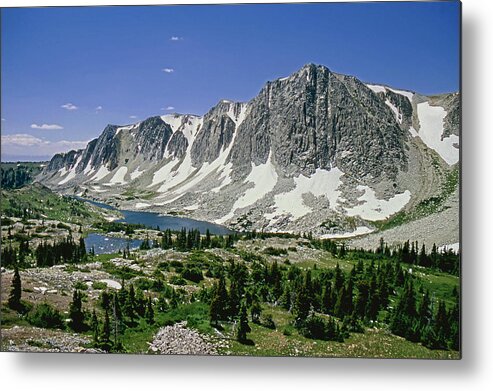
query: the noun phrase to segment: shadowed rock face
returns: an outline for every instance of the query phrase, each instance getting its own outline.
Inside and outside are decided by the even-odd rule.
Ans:
[[[354,78],[333,73],[323,66],[308,65],[287,79],[282,79],[267,83],[258,96],[249,103],[250,109],[249,114],[238,130],[238,137],[231,153],[231,160],[236,167],[265,163],[272,148],[276,162],[286,175],[292,175],[300,172],[310,176],[317,168],[326,169],[336,166],[353,175],[378,177],[384,174],[391,176],[395,175],[397,169],[406,163],[404,144],[406,135],[396,122],[393,114],[381,99],[361,82]]]
[[[203,125],[198,133],[191,150],[192,162],[194,166],[199,166],[205,162],[209,163],[217,159],[222,149],[228,146],[232,140],[236,126],[232,119],[227,114],[220,112],[215,108],[205,116]]]
[[[163,159],[166,149],[168,143],[173,134],[172,128],[159,117],[151,117],[151,118],[144,120],[137,129],[132,132],[135,136],[135,143],[138,147],[134,149],[134,157],[143,157],[144,160],[156,161],[156,162]]]

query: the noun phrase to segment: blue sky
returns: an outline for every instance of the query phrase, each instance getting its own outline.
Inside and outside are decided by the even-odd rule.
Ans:
[[[325,65],[334,71],[353,75],[364,81],[386,84],[427,94],[455,91],[459,89],[459,4],[455,2],[411,2],[405,3],[288,4],[262,5],[90,7],[2,9],[2,161],[16,158],[43,159],[59,151],[82,147],[87,141],[98,136],[106,124],[124,124],[171,112],[203,114],[221,99],[244,101],[254,98],[266,81],[287,76],[309,62]]]

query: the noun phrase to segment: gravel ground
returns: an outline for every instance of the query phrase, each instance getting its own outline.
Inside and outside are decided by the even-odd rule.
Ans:
[[[407,240],[414,241],[418,240],[420,246],[423,242],[429,251],[434,243],[439,246],[455,243],[459,242],[459,201],[450,199],[446,205],[447,209],[443,211],[409,223],[390,229],[365,236],[361,238],[356,238],[348,242],[348,246],[357,248],[374,249],[377,247],[381,236],[391,246],[401,244]]]
[[[211,338],[196,331],[186,328],[186,322],[181,322],[174,325],[162,328],[158,331],[149,347],[150,352],[161,354],[192,355],[218,355],[216,345],[212,343]],[[220,344],[224,344],[222,340]]]
[[[65,352],[88,353],[104,353],[102,350],[83,347],[92,340],[74,333],[66,333],[61,331],[42,329],[43,328],[13,326],[11,329],[1,329],[1,351],[30,352]]]

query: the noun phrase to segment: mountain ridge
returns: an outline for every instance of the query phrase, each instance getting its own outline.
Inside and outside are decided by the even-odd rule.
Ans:
[[[138,123],[122,126],[108,125],[99,137],[82,150],[55,155],[38,179],[57,191],[81,194],[108,201],[115,201],[125,208],[185,213],[195,218],[226,224],[232,228],[301,231],[313,230],[316,234],[328,236],[349,232],[374,231],[373,221],[380,221],[414,206],[439,192],[447,174],[458,161],[459,124],[458,117],[460,99],[456,93],[428,97],[409,91],[373,84],[366,84],[351,76],[334,73],[324,66],[307,64],[292,75],[267,82],[256,97],[247,102],[221,100],[204,115],[172,114],[151,117]],[[140,200],[138,194],[143,189],[152,192],[153,197]],[[122,195],[130,190],[136,194],[131,200]]]

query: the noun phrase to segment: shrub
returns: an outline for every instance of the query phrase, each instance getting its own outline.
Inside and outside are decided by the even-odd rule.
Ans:
[[[70,226],[69,226],[65,224],[60,222],[61,223],[59,223],[55,226],[60,229],[70,230],[71,229]]]
[[[181,276],[185,279],[193,282],[198,283],[204,279],[202,272],[199,268],[193,268],[187,267],[181,272]]]
[[[107,284],[104,282],[98,281],[94,281],[92,285],[92,288],[98,290],[105,290],[107,288]]]
[[[88,289],[88,285],[86,283],[79,281],[77,281],[74,285],[74,289],[79,290],[84,290],[84,291]]]
[[[276,325],[273,319],[271,314],[268,314],[264,316],[261,322],[263,326],[267,327],[267,328],[275,330],[276,329]]]
[[[62,316],[59,311],[50,305],[46,303],[42,303],[34,308],[29,314],[27,319],[29,323],[37,327],[46,328],[55,328],[62,329],[65,327],[64,322]]]
[[[277,256],[287,255],[288,253],[289,252],[285,249],[281,248],[270,247],[268,247],[263,250],[263,253],[268,255]]]
[[[172,275],[174,276],[171,276],[170,281],[169,279],[170,284],[177,285],[186,285],[186,280],[181,277],[176,275]]]

